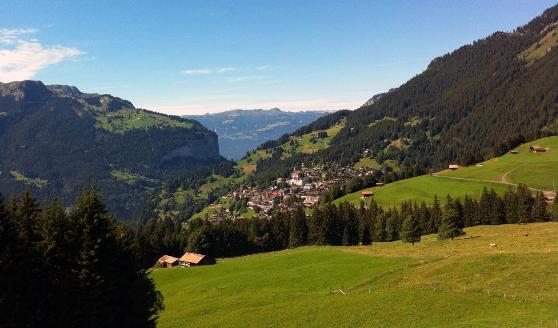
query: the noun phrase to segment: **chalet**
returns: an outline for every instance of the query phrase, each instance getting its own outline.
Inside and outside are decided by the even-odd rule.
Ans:
[[[203,265],[215,264],[215,259],[212,258],[206,255],[199,254],[186,252],[183,256],[178,259],[178,264],[185,267]]]
[[[178,265],[178,258],[172,256],[166,255],[162,255],[157,261],[156,266],[165,268],[172,267]]]
[[[461,167],[457,164],[451,164],[447,167],[451,170],[456,170],[460,168]]]
[[[514,154],[519,154],[519,152],[515,150],[511,150],[510,153],[516,155]]]
[[[372,191],[363,191],[362,194],[362,198],[365,199],[372,197],[374,194],[374,192]]]
[[[384,183],[380,182],[376,182],[376,184],[375,185],[379,187],[385,186],[384,185]]]
[[[546,152],[546,149],[536,145],[535,146],[531,146],[529,149],[531,152],[536,153],[542,152]]]

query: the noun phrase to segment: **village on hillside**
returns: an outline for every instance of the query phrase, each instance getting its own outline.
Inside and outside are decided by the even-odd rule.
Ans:
[[[213,205],[216,210],[206,218],[213,222],[218,222],[224,219],[228,218],[233,220],[243,218],[242,212],[249,211],[250,217],[265,218],[270,217],[273,211],[291,211],[299,207],[310,208],[317,204],[324,193],[335,188],[342,190],[351,179],[357,178],[366,179],[375,185],[377,180],[375,176],[378,170],[366,167],[357,169],[352,166],[343,166],[332,164],[307,165],[303,163],[299,167],[295,167],[288,178],[279,178],[268,188],[251,187],[244,184],[234,191],[229,192],[223,198],[230,202],[242,203],[242,210],[236,211],[222,202],[217,203]]]

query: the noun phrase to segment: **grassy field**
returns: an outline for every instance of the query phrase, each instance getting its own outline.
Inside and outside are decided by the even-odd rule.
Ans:
[[[190,128],[192,127],[192,123],[184,121],[179,121],[164,115],[133,109],[123,109],[116,111],[103,113],[96,116],[96,127],[114,133],[123,133],[129,130],[136,129],[146,129],[154,127],[169,127]]]
[[[489,189],[492,188],[499,193],[503,193],[510,187],[502,184],[487,182],[468,181],[425,175],[388,184],[382,187],[377,187],[365,189],[374,191],[374,198],[379,205],[383,207],[391,207],[400,205],[404,201],[415,201],[419,203],[423,201],[428,204],[432,204],[435,194],[443,204],[448,193],[455,198],[459,197],[463,198],[466,194],[474,198],[478,198],[484,187]],[[339,204],[343,202],[360,203],[362,190],[354,193],[348,194],[334,201],[334,203]]]
[[[558,222],[526,225],[483,226],[466,229],[467,233],[462,239],[439,241],[433,236],[426,236],[415,246],[399,242],[383,243],[360,247],[305,247],[292,250],[221,260],[214,266],[153,270],[152,275],[165,298],[166,308],[159,319],[159,327],[441,327],[555,327],[558,316]],[[341,288],[345,294],[329,292]],[[489,247],[489,243],[496,243],[498,247]]]
[[[459,169],[455,171],[445,171],[438,174],[442,176],[446,176],[470,179],[497,181],[505,180],[510,183],[523,183],[533,188],[548,190],[554,190],[554,182],[558,184],[558,137],[548,137],[524,144],[516,148],[517,154],[513,154],[509,153],[497,158],[494,158],[479,164],[483,166],[473,166]],[[529,146],[537,145],[549,149],[543,153],[533,153],[529,152]]]
[[[527,62],[528,66],[538,59],[542,58],[547,53],[550,48],[555,47],[558,43],[558,27],[546,33],[547,34],[538,42],[537,42],[527,49],[518,55],[519,58],[524,60]]]

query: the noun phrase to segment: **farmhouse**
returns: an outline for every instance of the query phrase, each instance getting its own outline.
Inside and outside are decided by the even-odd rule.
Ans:
[[[185,266],[187,267],[192,266],[203,265],[214,264],[215,260],[209,256],[195,253],[191,253],[187,252],[179,259],[178,258],[178,262],[180,266]]]
[[[546,152],[546,149],[536,145],[532,146],[529,149],[531,152],[536,153],[542,152]]]
[[[168,255],[162,255],[157,261],[156,266],[165,267],[165,268],[172,267],[178,265],[178,258]]]
[[[461,167],[457,164],[451,164],[447,167],[451,170],[456,170],[460,168]]]
[[[365,199],[373,196],[374,194],[374,192],[370,191],[363,191],[362,194],[362,198]]]

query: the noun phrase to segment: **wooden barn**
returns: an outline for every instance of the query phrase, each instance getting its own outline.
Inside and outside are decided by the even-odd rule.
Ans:
[[[157,261],[156,266],[168,268],[168,267],[172,267],[178,265],[178,258],[168,255],[162,255]]]
[[[457,164],[450,164],[448,167],[448,169],[452,170],[456,170],[460,168],[461,167]]]
[[[374,192],[372,191],[363,191],[362,194],[362,198],[365,199],[372,197],[374,194]]]
[[[546,149],[536,145],[532,146],[529,149],[531,152],[536,153],[542,152],[546,152]]]
[[[215,264],[215,259],[212,258],[206,255],[186,252],[183,256],[178,259],[178,262],[180,266],[184,266],[188,267],[191,266],[204,265]]]

